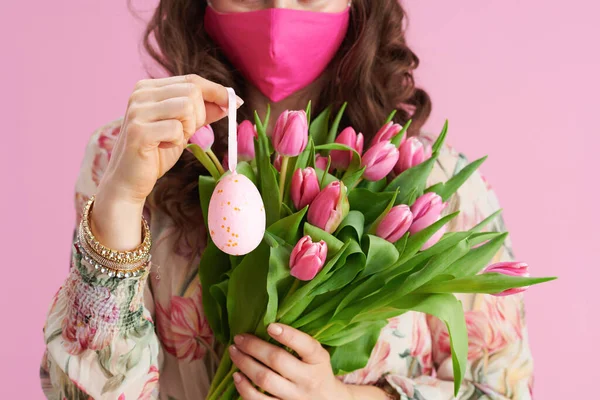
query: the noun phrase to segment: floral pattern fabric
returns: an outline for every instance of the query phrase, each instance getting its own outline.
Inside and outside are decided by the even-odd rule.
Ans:
[[[158,210],[145,209],[154,239],[151,271],[141,276],[124,279],[97,276],[75,242],[72,247],[72,260],[68,277],[51,302],[44,331],[47,348],[42,360],[41,373],[42,387],[47,399],[194,400],[205,398],[222,349],[217,346],[202,308],[202,290],[196,273],[203,246],[189,246],[189,239],[183,243],[172,221]],[[489,399],[531,399],[533,364],[528,344],[522,296],[458,295],[464,306],[469,338],[468,367],[458,398],[464,400]],[[411,312],[392,318],[383,330],[366,367],[340,378],[348,384],[375,384],[396,392],[405,400],[444,400],[453,398],[452,368],[448,333],[443,323],[433,317]],[[107,164],[122,121],[117,120],[95,131],[88,145],[76,185],[75,198],[77,222],[87,199],[94,194]],[[497,210],[499,205],[489,185],[481,175],[475,174],[451,199],[446,212],[461,211],[448,230],[467,230]],[[447,146],[439,158],[429,184],[447,180],[467,164],[466,158]],[[493,261],[512,260],[512,252],[508,241]],[[505,231],[502,220],[498,217],[487,229]],[[205,243],[204,231],[196,242]],[[432,141],[428,136],[422,136],[422,141]]]

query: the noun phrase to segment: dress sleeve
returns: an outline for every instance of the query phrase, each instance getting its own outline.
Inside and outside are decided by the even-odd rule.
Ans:
[[[53,298],[44,328],[44,336],[46,347],[40,370],[42,388],[47,399],[158,399],[158,373],[159,345],[150,313],[144,306],[144,296],[152,296],[146,282],[149,272],[125,279],[98,274],[82,254],[74,238],[71,249],[71,260],[69,273],[64,283]],[[89,197],[94,194],[109,157],[120,128],[120,121],[116,121],[96,131],[89,142],[77,182],[75,195],[77,224],[80,218],[83,206]]]
[[[530,399],[533,379],[533,361],[529,347],[525,319],[523,299],[521,294],[502,297],[479,294],[477,295],[457,295],[463,303],[469,338],[468,363],[466,375],[457,398],[465,400],[486,399]],[[384,377],[388,387],[400,394],[401,399],[428,400],[454,399],[452,364],[448,333],[444,324],[435,317],[419,315],[414,321],[421,321],[421,333],[431,335],[430,346],[413,346],[417,351],[420,347],[423,354],[415,355],[415,359],[424,363],[423,368],[418,368],[416,374],[389,374]],[[483,176],[477,173],[472,176],[452,199],[448,212],[461,211],[450,230],[467,230],[500,208],[496,197]],[[462,155],[455,154],[441,162],[447,177],[456,173],[468,163]],[[514,260],[511,246],[508,240],[492,262]],[[505,231],[503,220],[499,216],[486,228],[490,231]]]

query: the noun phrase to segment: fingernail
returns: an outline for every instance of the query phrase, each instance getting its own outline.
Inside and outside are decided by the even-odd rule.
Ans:
[[[224,107],[220,106],[219,106],[224,113],[228,113],[228,109]]]
[[[283,332],[283,328],[281,326],[274,324],[270,324],[268,328],[268,332],[273,335],[279,335]]]
[[[237,372],[233,374],[233,378],[235,383],[239,383],[241,380],[242,379],[239,373],[237,373]]]
[[[244,338],[242,335],[238,335],[234,337],[234,342],[239,345],[243,342]]]
[[[230,353],[233,354],[237,354],[238,350],[239,351],[235,345],[231,345],[230,348]]]
[[[240,107],[242,107],[240,106],[244,104],[244,102],[240,97],[236,95],[236,104],[238,108]]]

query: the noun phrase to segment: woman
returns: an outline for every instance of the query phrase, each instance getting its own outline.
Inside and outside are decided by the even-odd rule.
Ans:
[[[145,263],[138,274],[117,278],[98,257],[89,262],[91,251],[75,238],[70,275],[52,303],[45,328],[47,348],[42,364],[42,383],[48,399],[204,399],[218,360],[218,350],[202,309],[202,292],[197,275],[197,265],[206,241],[197,194],[197,177],[201,170],[195,158],[183,150],[190,137],[203,125],[212,124],[217,133],[216,152],[223,154],[224,127],[221,122],[227,106],[226,85],[237,89],[239,113],[247,119],[256,108],[261,114],[270,102],[275,116],[287,109],[301,109],[311,99],[316,113],[330,103],[336,106],[349,101],[344,124],[373,137],[391,109],[400,108],[396,118],[401,124],[412,118],[411,134],[427,143],[429,139],[418,134],[431,109],[427,94],[414,86],[412,73],[419,61],[406,44],[403,30],[404,12],[396,0],[380,0],[376,7],[365,0],[252,0],[214,0],[209,4],[201,0],[161,0],[147,29],[145,44],[150,54],[173,76],[139,82],[131,96],[124,118],[102,127],[92,135],[76,186],[78,224],[88,199],[95,195],[92,215],[83,215],[99,244],[118,252],[139,248],[142,237],[148,237],[142,216],[150,223],[152,239],[152,269]],[[340,379],[333,377],[327,352],[313,339],[289,327],[277,324],[268,327],[271,337],[295,350],[300,359],[251,335],[238,336],[230,354],[241,372],[235,375],[236,387],[244,399],[452,399],[452,374],[447,331],[439,321],[413,312],[392,319],[383,331],[367,366]],[[459,397],[465,399],[488,398],[530,398],[532,367],[520,296],[496,297],[480,295],[462,297],[469,331],[469,369]],[[453,228],[468,229],[499,208],[483,177],[476,175],[454,196],[446,212],[463,211]],[[446,147],[438,162],[430,183],[447,179],[465,165],[464,157]],[[504,248],[495,261],[511,259],[510,249]],[[498,218],[493,227],[503,228]]]

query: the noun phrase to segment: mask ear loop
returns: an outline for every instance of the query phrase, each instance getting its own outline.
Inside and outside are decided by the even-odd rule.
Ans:
[[[227,88],[228,96],[228,169],[234,174],[236,169],[237,163],[238,152],[237,137],[237,109],[236,96],[234,90],[231,88]]]

